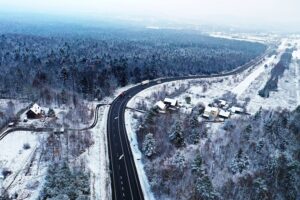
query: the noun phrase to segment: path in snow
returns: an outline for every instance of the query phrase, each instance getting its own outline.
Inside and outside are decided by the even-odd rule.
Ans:
[[[269,68],[270,66],[274,61],[275,59],[275,55],[271,56],[273,57],[267,58],[267,60],[266,61],[259,65],[260,66],[256,69],[233,89],[232,92],[238,96],[239,96],[244,93],[247,88],[249,88],[250,84],[257,78],[259,77],[262,72],[264,72],[265,68],[265,64],[267,64]]]
[[[295,81],[296,81],[296,90],[297,104],[300,105],[300,69],[299,71],[300,66],[298,62],[296,62],[300,60],[300,44],[298,47],[298,50],[293,52],[293,55],[295,67],[295,73],[296,77],[297,77]]]

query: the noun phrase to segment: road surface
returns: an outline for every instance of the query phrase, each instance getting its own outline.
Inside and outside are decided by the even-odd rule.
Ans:
[[[138,93],[147,88],[158,84],[173,81],[200,78],[220,77],[232,75],[242,72],[250,67],[258,64],[263,61],[264,57],[271,52],[272,48],[268,48],[264,54],[249,62],[233,71],[221,74],[208,75],[188,76],[181,77],[161,78],[159,82],[154,80],[149,82],[147,85],[138,85],[131,88],[122,95],[118,96],[112,103],[108,115],[107,129],[108,139],[108,148],[110,160],[111,185],[112,189],[112,200],[143,200],[144,198],[142,189],[139,180],[130,145],[130,141],[128,139],[125,126],[125,112],[126,106],[129,100]]]

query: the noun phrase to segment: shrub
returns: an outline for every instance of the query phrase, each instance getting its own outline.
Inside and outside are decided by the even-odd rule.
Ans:
[[[191,97],[187,96],[186,98],[185,96],[185,100],[187,104],[190,104],[191,102]]]
[[[31,147],[29,143],[25,143],[23,146],[23,149],[26,150],[30,149]]]

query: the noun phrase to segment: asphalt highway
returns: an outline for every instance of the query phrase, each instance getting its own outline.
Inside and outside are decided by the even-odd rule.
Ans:
[[[108,139],[108,148],[110,160],[111,185],[112,191],[112,200],[143,200],[144,198],[135,164],[125,126],[125,121],[124,119],[126,106],[129,100],[138,93],[147,88],[155,85],[171,81],[192,79],[199,78],[203,78],[224,77],[240,73],[249,68],[258,64],[263,61],[264,57],[271,52],[272,48],[269,47],[264,54],[260,56],[240,67],[232,71],[220,74],[174,77],[168,77],[150,81],[149,84],[144,85],[140,84],[129,89],[119,96],[112,102],[108,115],[107,129]]]

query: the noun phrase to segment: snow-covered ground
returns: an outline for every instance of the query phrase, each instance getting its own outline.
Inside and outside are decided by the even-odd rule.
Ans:
[[[39,164],[37,159],[39,152],[37,151],[39,142],[38,142],[41,137],[45,137],[41,134],[37,135],[38,134],[27,132],[14,132],[8,135],[2,140],[0,142],[1,149],[0,154],[0,166],[1,172],[7,170],[13,173],[5,178],[2,184],[2,188],[10,194],[18,194],[18,199],[36,199],[42,185],[41,183],[46,171],[44,166]],[[28,149],[24,149],[24,144],[27,144],[31,147]]]
[[[41,137],[47,137],[47,134],[43,133],[19,132],[14,132],[7,135],[4,139],[0,141],[0,146],[2,150],[0,153],[0,169],[6,169],[12,171],[12,174],[5,179],[3,183],[3,188],[5,189],[9,187],[8,191],[10,195],[17,193],[19,194],[18,199],[37,199],[40,190],[43,185],[43,179],[47,170],[46,164],[36,163],[40,161],[35,159],[40,156],[39,144]],[[91,174],[91,199],[100,200],[106,200],[111,199],[111,192],[109,166],[109,162],[107,142],[107,135],[106,131],[109,106],[104,106],[99,109],[99,120],[96,126],[91,130],[94,142],[94,143],[81,157],[86,158]],[[112,102],[114,98],[118,96],[122,92],[134,86],[135,85],[130,85],[123,88],[119,88],[111,97],[108,97],[99,102],[84,102],[87,109],[87,115],[90,116],[98,103],[104,104],[108,104]],[[47,127],[54,119],[46,118],[33,120],[23,121],[27,116],[24,112],[20,117],[20,121],[17,126],[40,127]],[[64,106],[57,107],[53,107],[57,118],[55,121],[56,125],[70,122],[66,118],[66,117],[71,108]],[[8,102],[12,101],[15,107],[14,110],[17,111],[26,107],[30,104],[28,103],[24,103],[14,100],[0,100],[0,106],[4,112]],[[71,124],[73,128],[78,128],[87,127],[93,119],[84,123]],[[25,143],[29,144],[31,148],[27,150],[22,149]],[[46,114],[49,108],[47,107],[42,107]]]
[[[278,84],[278,92],[271,93],[270,98],[262,98],[258,95],[258,91],[263,87],[270,76],[271,70],[278,62],[282,54],[288,46],[288,43],[295,44],[296,42],[287,39],[283,39],[277,50],[277,56],[266,57],[262,63],[247,70],[238,75],[234,75],[220,78],[210,78],[169,82],[150,87],[140,92],[129,101],[128,107],[133,108],[137,108],[143,104],[148,111],[157,101],[162,100],[159,94],[160,91],[166,96],[171,96],[179,101],[184,111],[189,112],[191,108],[200,103],[207,105],[215,99],[220,99],[225,94],[229,92],[236,94],[237,98],[240,102],[244,102],[247,97],[249,97],[250,101],[247,108],[251,113],[255,113],[260,107],[267,108],[275,108],[279,106],[290,109],[294,109],[299,103],[299,84],[300,76],[299,62],[296,61],[297,56],[300,56],[298,51],[294,53],[294,58],[289,70],[286,71]],[[143,190],[146,198],[153,199],[153,195],[150,190],[149,183],[144,171],[144,167],[142,162],[140,159],[142,154],[138,147],[135,132],[138,124],[133,115],[142,115],[131,110],[127,110],[125,114],[125,120],[128,136],[131,142],[131,146],[134,156]],[[218,129],[219,125],[217,124],[211,124],[211,131]],[[191,97],[191,103],[186,105],[185,100],[187,96]],[[174,95],[179,88],[182,89],[178,96]]]
[[[14,111],[15,114],[20,110],[28,106],[29,104],[28,102],[20,100],[8,99],[0,99],[0,111],[5,111],[7,108],[7,106],[9,102],[13,103]]]
[[[283,77],[280,78],[278,82],[278,91],[270,93],[270,98],[263,98],[258,95],[258,91],[263,88],[268,79],[269,79],[270,75],[271,68],[266,70],[255,80],[252,83],[245,91],[243,95],[240,96],[240,99],[247,98],[247,97],[251,98],[247,109],[251,113],[256,113],[257,109],[261,107],[265,109],[273,109],[278,107],[290,109],[290,110],[294,109],[298,106],[300,102],[299,97],[299,89],[300,91],[299,84],[300,77],[299,70],[299,62],[297,62],[297,54],[299,54],[299,50],[293,54],[293,59],[289,69],[285,70]],[[286,41],[286,43],[291,43],[295,45],[296,41]],[[286,49],[281,46],[280,49]]]
[[[247,41],[252,42],[267,43],[275,41],[278,39],[278,35],[272,34],[257,34],[249,35],[248,33],[242,34],[244,33],[232,33],[232,34],[220,32],[211,32],[213,33],[209,33],[208,32],[209,36],[214,37],[228,39],[232,40]]]
[[[87,160],[87,164],[91,172],[91,199],[96,200],[108,200],[112,198],[111,191],[111,182],[109,170],[109,160],[107,138],[107,119],[110,105],[100,107],[98,114],[98,123],[94,128],[90,130],[92,132],[94,143],[90,148],[83,156],[85,156]],[[99,102],[94,102],[90,104],[90,108],[95,108],[98,103],[105,104],[110,104],[113,100],[115,98],[120,95],[120,93],[129,89],[135,85],[129,85],[122,88],[117,89],[114,94],[110,97],[105,98]]]
[[[145,200],[153,200],[155,199],[150,187],[148,179],[144,170],[144,166],[141,159],[142,158],[142,154],[138,147],[137,136],[136,138],[135,130],[137,129],[137,125],[136,121],[131,120],[132,118],[133,112],[131,111],[126,111],[125,114],[125,121],[126,129],[130,142],[135,164],[140,182],[141,186],[144,196]]]
[[[106,131],[107,123],[107,118],[109,106],[104,106],[99,109],[99,120],[96,126],[91,131],[93,135],[94,143],[86,154],[89,168],[91,171],[91,199],[100,200],[108,199],[107,200],[111,199],[111,193],[109,167],[109,160],[107,142],[107,135]]]
[[[280,57],[279,55],[276,59],[274,54],[272,57],[266,59],[266,60],[264,63],[260,65],[248,76],[240,83],[234,88],[233,88],[232,92],[238,96],[239,96],[243,93],[244,93],[247,88],[249,88],[250,84],[262,74],[266,69],[265,70],[265,65],[270,68],[276,63],[277,63]]]

